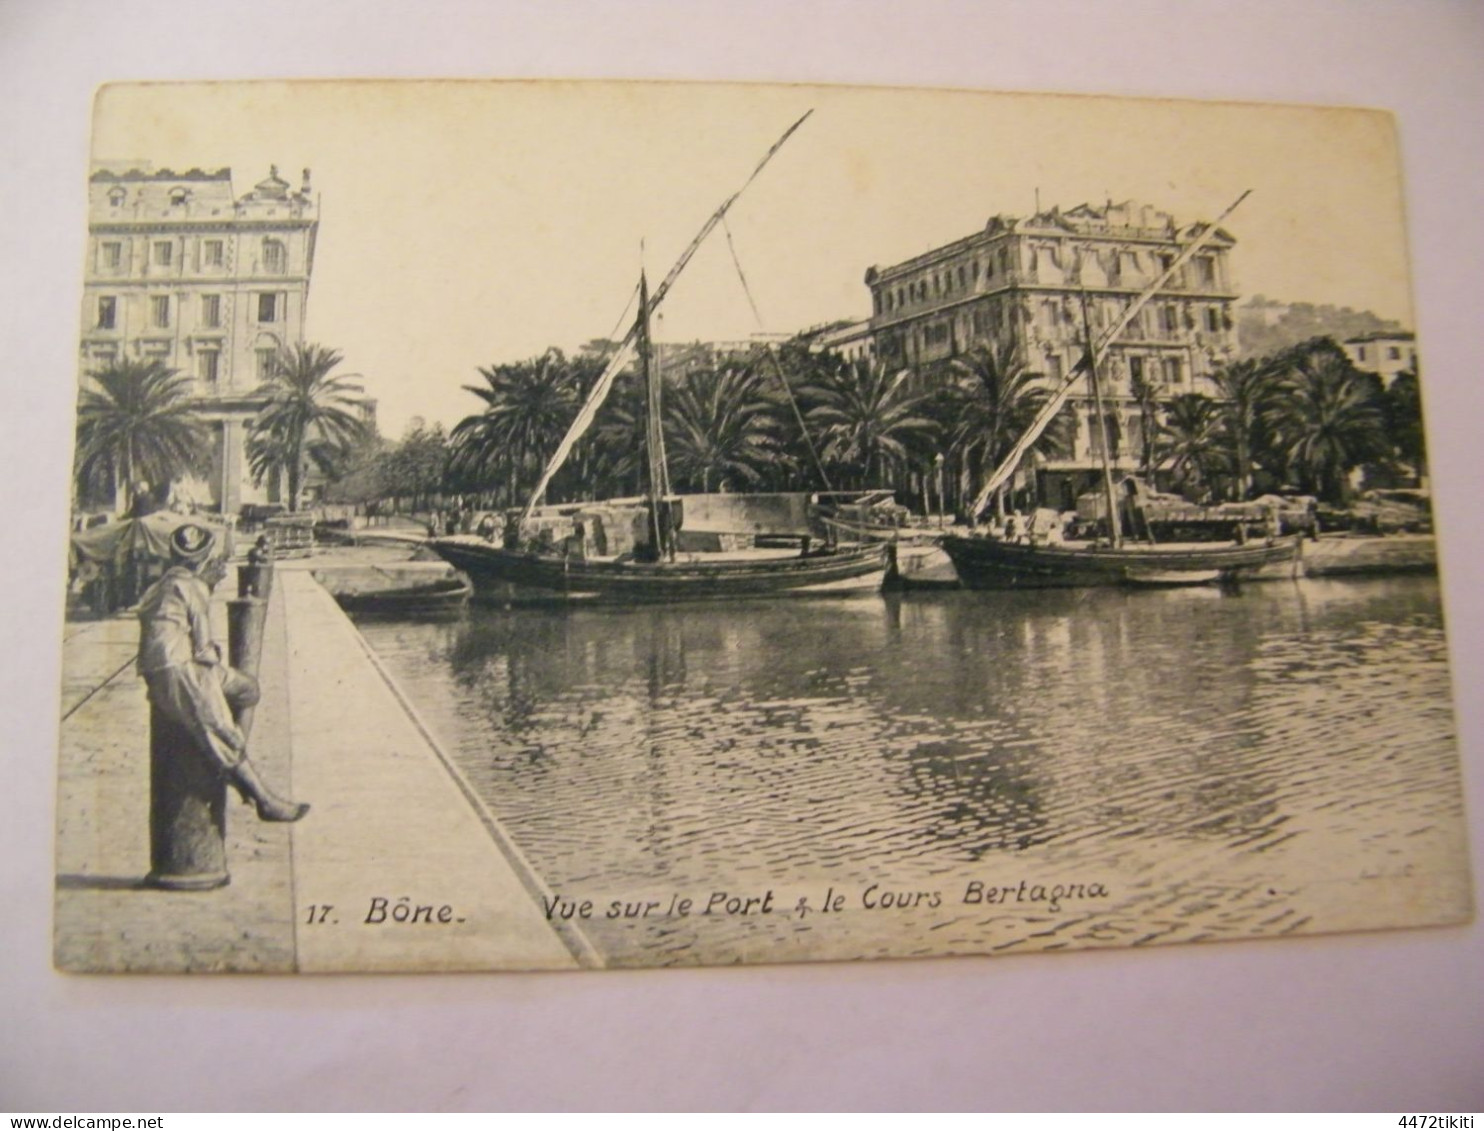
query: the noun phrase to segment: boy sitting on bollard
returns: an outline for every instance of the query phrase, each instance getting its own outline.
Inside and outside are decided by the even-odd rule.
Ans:
[[[141,598],[139,669],[146,682],[151,703],[187,730],[194,738],[199,755],[209,760],[264,821],[298,821],[310,806],[278,797],[262,782],[246,754],[246,737],[235,722],[237,712],[258,702],[257,680],[226,665],[212,635],[209,620],[210,587],[221,580],[226,566],[220,560],[208,561],[215,539],[210,531],[194,523],[179,526],[170,537],[171,568]]]

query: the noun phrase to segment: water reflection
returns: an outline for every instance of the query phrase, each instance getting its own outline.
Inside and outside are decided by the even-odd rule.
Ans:
[[[805,601],[623,610],[473,610],[459,623],[362,626],[486,800],[554,888],[635,892],[649,886],[767,885],[793,875],[865,883],[885,873],[928,881],[1014,860],[1088,872],[1192,875],[1296,842],[1387,858],[1416,830],[1457,814],[1457,782],[1436,582],[1412,580],[1284,583],[1224,591],[955,593],[844,601]],[[1247,887],[1206,889],[1192,902],[1229,926],[1270,908]],[[698,926],[668,924],[609,945],[686,948]],[[761,928],[747,923],[727,938],[738,955]]]

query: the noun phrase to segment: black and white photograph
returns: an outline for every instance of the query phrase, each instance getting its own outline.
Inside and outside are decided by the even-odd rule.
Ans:
[[[0,822],[0,1110],[60,1124],[185,1128],[203,1112],[634,1111],[1365,1112],[1368,1127],[1462,1126],[1484,1099],[1479,902],[1483,645],[1477,367],[1484,16],[1455,0],[924,0],[627,0],[179,3],[0,3],[0,328],[6,341],[0,674],[7,798]]]
[[[95,97],[81,294],[58,774],[54,962],[73,972],[432,972],[773,963],[1156,946],[1458,924],[1474,914],[1463,804],[1423,409],[1426,348],[1412,304],[1397,123],[1383,110],[903,89],[670,83],[297,81],[107,85]]]

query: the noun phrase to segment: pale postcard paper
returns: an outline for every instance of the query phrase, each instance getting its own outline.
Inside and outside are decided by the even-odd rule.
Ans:
[[[331,82],[107,86],[96,99],[79,346],[79,431],[64,659],[57,841],[56,964],[71,971],[438,971],[838,960],[1213,941],[1469,921],[1471,885],[1431,516],[1395,127],[1380,111],[904,90],[661,84]]]

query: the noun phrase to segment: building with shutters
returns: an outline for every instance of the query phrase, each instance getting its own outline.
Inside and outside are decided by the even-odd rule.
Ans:
[[[1382,330],[1346,339],[1341,346],[1357,368],[1380,376],[1385,387],[1389,388],[1399,374],[1409,372],[1416,374],[1418,367],[1415,334],[1409,331]]]
[[[911,367],[930,382],[953,359],[982,344],[997,348],[1013,343],[1028,366],[1055,387],[1072,371],[1084,349],[1082,296],[1095,337],[1168,269],[1207,225],[1178,222],[1167,213],[1135,202],[1050,209],[1026,218],[994,216],[981,231],[892,266],[871,268],[864,277],[872,296],[871,330],[875,353],[885,364]],[[1152,385],[1160,401],[1191,392],[1214,395],[1211,372],[1237,355],[1232,307],[1238,296],[1228,264],[1234,238],[1219,230],[1154,295],[1112,345],[1100,368],[1108,437],[1115,469],[1123,474],[1136,472],[1142,445],[1141,411],[1133,390],[1137,381]],[[1038,495],[1050,505],[1070,508],[1077,494],[1095,486],[1101,468],[1102,442],[1090,391],[1083,383],[1064,410],[1073,422],[1071,451],[1060,458],[1036,457]]]
[[[275,169],[241,197],[235,193],[230,169],[173,171],[143,164],[113,165],[96,165],[89,184],[90,213],[80,349],[82,376],[115,360],[158,360],[193,379],[200,410],[212,430],[212,467],[203,482],[187,485],[201,502],[233,515],[245,504],[269,501],[263,488],[253,484],[245,455],[246,427],[264,403],[256,394],[278,349],[302,344],[319,213],[307,168],[296,190]]]

